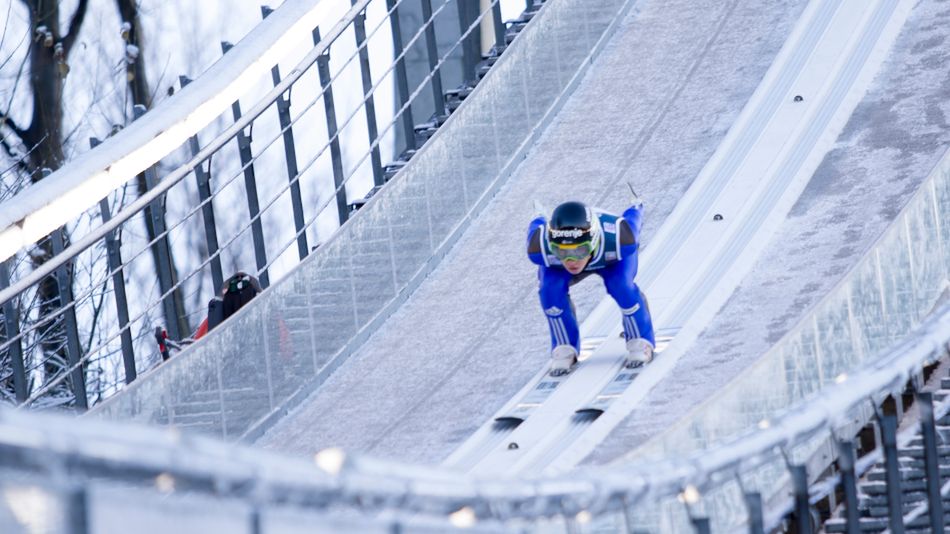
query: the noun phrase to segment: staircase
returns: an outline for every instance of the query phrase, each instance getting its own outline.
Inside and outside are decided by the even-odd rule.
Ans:
[[[923,437],[918,429],[918,434],[903,444],[898,442],[901,506],[901,514],[905,519],[904,528],[907,533],[933,533],[927,508],[907,522],[908,514],[927,503],[927,483]],[[885,467],[882,461],[875,464],[858,483],[860,531],[875,533],[889,530],[889,507]],[[944,487],[950,480],[950,413],[946,413],[936,419],[937,447],[941,491],[944,525],[950,525],[950,496]],[[933,393],[937,413],[950,395],[950,375],[940,378],[937,388]],[[843,516],[843,508],[839,507],[835,515],[824,524],[824,532],[848,532],[846,521]]]

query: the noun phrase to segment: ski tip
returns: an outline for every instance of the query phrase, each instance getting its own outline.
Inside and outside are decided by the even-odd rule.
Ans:
[[[596,408],[582,408],[575,411],[575,415],[582,418],[586,418],[595,419],[605,412],[604,410]]]
[[[525,420],[522,418],[511,416],[503,416],[495,418],[496,427],[508,428],[518,426]]]

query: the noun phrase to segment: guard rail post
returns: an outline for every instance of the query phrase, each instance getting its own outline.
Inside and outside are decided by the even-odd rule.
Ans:
[[[237,133],[236,138],[244,177],[246,197],[248,206],[258,279],[263,289],[269,288],[269,277],[267,267],[267,258],[260,215],[259,199],[256,182],[256,178],[251,147],[251,137],[242,130]],[[232,103],[232,116],[236,123],[242,115],[239,99]],[[234,45],[228,42],[221,42],[222,52],[226,54]]]
[[[409,99],[410,95],[405,60],[404,48],[401,31],[396,0],[386,0],[386,4],[390,14],[389,16],[394,50],[394,57],[398,58],[395,67],[398,102],[399,108],[402,114],[401,119],[406,140],[406,150],[417,149],[415,138],[413,120]]]
[[[63,514],[66,522],[65,531],[69,534],[88,534],[90,531],[89,527],[88,498],[85,488],[79,485],[70,488],[65,491],[64,500],[65,513]]]
[[[341,225],[348,219],[349,214],[342,158],[332,85],[332,80],[329,68],[329,49],[317,59],[318,75],[322,91],[327,125],[327,133],[330,143],[331,164],[336,192],[338,219]],[[319,28],[315,28],[313,32],[313,41],[315,45],[320,42],[321,38]]]
[[[377,142],[378,136],[378,131],[374,98],[372,91],[373,83],[370,69],[368,44],[365,26],[365,10],[354,17],[353,24],[360,65],[362,85],[362,94],[364,98],[364,103],[371,154],[371,164],[375,186],[380,186],[384,184],[379,146]],[[355,5],[358,0],[351,0],[351,5]]]
[[[892,534],[900,534],[904,533],[900,474],[897,450],[897,417],[893,415],[882,415],[880,423],[885,461],[887,499],[889,512],[889,527]]]
[[[88,409],[88,402],[86,390],[86,384],[80,344],[78,334],[78,326],[72,289],[72,271],[75,262],[71,259],[56,269],[55,277],[57,285],[59,300],[65,324],[67,361],[71,370],[71,384],[76,400],[77,407],[83,410]],[[58,255],[62,253],[65,247],[65,233],[62,227],[51,233],[53,255]]]
[[[163,306],[166,322],[166,328],[173,339],[182,339],[183,333],[179,321],[175,296],[174,282],[172,278],[171,256],[165,223],[164,208],[162,204],[164,195],[150,203],[145,212],[146,220],[151,226],[156,241],[152,244],[156,259],[160,290],[162,295]],[[146,190],[154,188],[158,181],[154,166],[151,166],[144,171]],[[141,105],[135,105],[132,110],[135,121],[145,114],[146,108]]]
[[[855,458],[854,445],[852,441],[844,440],[838,440],[838,464],[842,489],[843,491],[847,534],[860,534],[859,513],[859,502],[857,494],[855,467]]]
[[[764,522],[761,493],[756,492],[745,492],[744,497],[749,519],[749,534],[764,534]]]
[[[492,12],[492,20],[495,40],[496,54],[500,54],[506,48],[505,35],[505,26],[502,19],[501,6],[501,2],[499,1],[493,3],[491,8]]]
[[[708,517],[692,517],[691,520],[692,525],[696,534],[710,534],[711,532],[710,521]]]
[[[211,200],[212,194],[210,182],[211,164],[209,159],[199,163],[194,167],[197,189],[202,207],[202,215],[212,277],[212,285],[216,294],[223,286],[223,273],[217,236],[214,208]],[[200,153],[199,135],[195,134],[189,138],[189,146],[193,157]],[[183,88],[188,85],[192,80],[186,76],[179,76],[179,84]],[[206,171],[204,165],[208,166]]]
[[[137,378],[137,371],[133,347],[127,296],[121,256],[121,242],[114,230],[107,233],[105,237],[107,260],[112,277],[113,291],[120,334],[120,340],[125,376],[125,383],[129,384]],[[101,219],[103,224],[107,224],[112,217],[108,198],[104,198],[99,201]],[[90,147],[93,148],[101,142],[96,138],[90,138]]]
[[[106,236],[107,259],[112,276],[113,290],[118,322],[121,330],[120,339],[125,376],[125,383],[129,384],[137,378],[137,371],[134,353],[127,296],[121,256],[121,242],[114,231],[110,231]],[[111,214],[108,199],[104,197],[100,202],[100,215],[104,225],[111,219]]]
[[[470,16],[470,6],[474,3],[477,7],[477,2],[470,2],[470,0],[457,0],[457,12],[459,24],[460,34],[462,41],[461,45],[463,60],[462,78],[463,84],[471,85],[474,83],[475,75],[477,47],[473,39],[478,36],[478,32],[472,32],[466,36],[465,35],[471,25],[478,16]]]
[[[916,392],[916,398],[919,408],[923,440],[928,508],[932,532],[944,532],[944,524],[938,451],[932,392]]]
[[[309,248],[305,228],[305,218],[303,209],[301,189],[290,112],[290,89],[287,94],[278,96],[275,102],[278,113],[279,124],[281,129],[285,155],[288,178],[290,189],[292,206],[299,260],[305,259],[309,253]],[[279,65],[274,65],[271,70],[272,80],[275,87],[279,85],[281,80]],[[274,10],[267,6],[261,6],[262,18],[267,18]]]
[[[441,117],[447,115],[446,110],[439,61],[438,49],[434,25],[434,21],[431,0],[420,0],[422,5],[423,23],[425,27],[425,34],[427,57],[431,74],[430,84],[433,96],[434,108],[434,114]]]
[[[810,505],[809,499],[807,469],[804,465],[789,465],[789,469],[792,479],[794,498],[794,515],[797,521],[797,530],[798,534],[811,534],[812,530],[811,526]]]

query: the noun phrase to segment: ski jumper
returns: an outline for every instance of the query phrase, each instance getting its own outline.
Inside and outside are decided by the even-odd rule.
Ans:
[[[580,340],[578,323],[569,296],[569,286],[592,274],[597,274],[602,278],[608,294],[619,304],[623,317],[624,339],[643,338],[655,347],[655,341],[652,320],[644,296],[634,281],[638,267],[639,236],[641,225],[641,205],[635,205],[624,211],[622,217],[595,209],[592,224],[599,224],[602,238],[583,271],[574,276],[567,271],[559,259],[550,252],[546,218],[542,216],[536,218],[529,224],[527,245],[529,260],[538,265],[539,291],[541,306],[548,320],[552,348],[561,345],[571,345],[580,353]]]

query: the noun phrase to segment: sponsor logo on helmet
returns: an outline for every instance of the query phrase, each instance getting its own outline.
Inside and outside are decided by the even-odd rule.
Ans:
[[[579,238],[585,235],[587,231],[577,228],[572,228],[563,230],[553,229],[550,230],[550,236],[553,238]]]
[[[615,223],[608,223],[604,222],[603,227],[604,231],[610,233],[615,233],[616,231],[616,227]]]
[[[563,310],[555,306],[545,309],[544,312],[548,315],[553,317],[560,316],[563,312]]]

